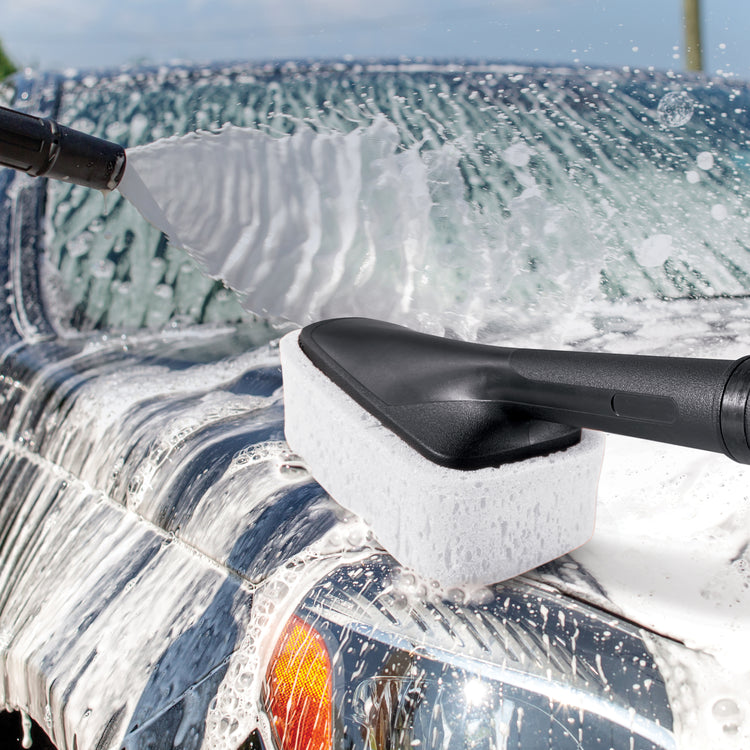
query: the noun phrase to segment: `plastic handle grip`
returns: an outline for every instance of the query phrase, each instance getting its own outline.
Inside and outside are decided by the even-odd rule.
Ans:
[[[737,365],[733,361],[570,352],[514,350],[509,359],[512,374],[498,389],[498,396],[506,395],[524,404],[530,413],[537,417],[584,427],[718,452],[728,452],[721,428],[722,402],[727,383]],[[507,380],[516,384],[508,394]]]

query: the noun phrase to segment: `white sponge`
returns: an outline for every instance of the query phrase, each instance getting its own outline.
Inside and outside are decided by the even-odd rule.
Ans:
[[[315,478],[337,502],[363,518],[370,525],[380,542],[400,563],[444,585],[486,584],[510,578],[573,550],[588,540],[593,533],[598,482],[605,440],[601,434],[585,431],[581,443],[564,451],[491,468],[467,471],[446,468],[428,461],[355,402],[310,361],[298,344],[299,330],[283,337],[280,348],[284,383],[285,431],[290,448],[306,460]]]

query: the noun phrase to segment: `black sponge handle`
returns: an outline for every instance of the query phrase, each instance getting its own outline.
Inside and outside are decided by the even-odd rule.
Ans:
[[[661,357],[556,351],[537,351],[520,349],[510,352],[508,370],[496,388],[498,396],[524,403],[529,413],[537,417],[609,432],[724,453],[743,463],[750,463],[750,451],[746,434],[746,407],[750,393],[749,362],[747,358],[735,361],[725,360]]]
[[[124,175],[126,160],[125,150],[122,146],[66,127],[52,120],[0,107],[0,165],[23,171],[33,176],[45,176],[106,191],[115,189]]]
[[[353,318],[322,321],[303,328],[299,343],[309,358],[349,395],[429,459],[450,466],[464,469],[532,456],[535,442],[546,452],[553,439],[563,448],[572,436],[546,432],[540,440],[534,437],[541,423],[587,428],[723,453],[740,463],[750,463],[750,357],[737,360],[700,359],[504,348],[476,344],[427,335],[380,321]],[[501,442],[493,436],[505,433],[511,437]]]

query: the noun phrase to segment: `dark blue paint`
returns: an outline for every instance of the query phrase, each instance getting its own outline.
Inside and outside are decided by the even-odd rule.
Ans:
[[[267,577],[273,570],[317,540],[335,525],[337,521],[332,505],[325,492],[318,484],[311,482],[277,494],[255,509],[248,519],[247,528],[239,537],[230,556],[226,562],[228,567],[253,580],[257,580]]]

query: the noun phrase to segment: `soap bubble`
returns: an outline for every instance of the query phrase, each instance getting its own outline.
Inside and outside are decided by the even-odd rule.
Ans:
[[[720,723],[724,732],[731,734],[736,734],[744,719],[743,711],[735,701],[729,698],[723,698],[716,701],[712,708],[712,713],[716,721]]]
[[[714,164],[714,156],[709,152],[704,151],[698,154],[696,158],[696,162],[698,167],[704,171],[708,171],[713,168]]]
[[[658,117],[661,124],[667,127],[679,127],[688,123],[692,117],[695,107],[695,101],[691,96],[684,92],[678,92],[674,91],[667,94],[661,99],[658,105],[657,110]]]
[[[711,209],[711,215],[714,220],[719,221],[724,221],[728,217],[728,213],[727,209],[724,205],[720,204],[714,204]]]
[[[522,167],[527,166],[533,154],[532,150],[529,146],[522,142],[516,142],[503,151],[503,156],[505,161],[513,166]]]
[[[673,239],[671,235],[667,234],[655,234],[643,240],[645,241],[634,250],[636,259],[641,266],[648,267],[654,267],[661,266],[671,256],[673,249],[672,245]]]

